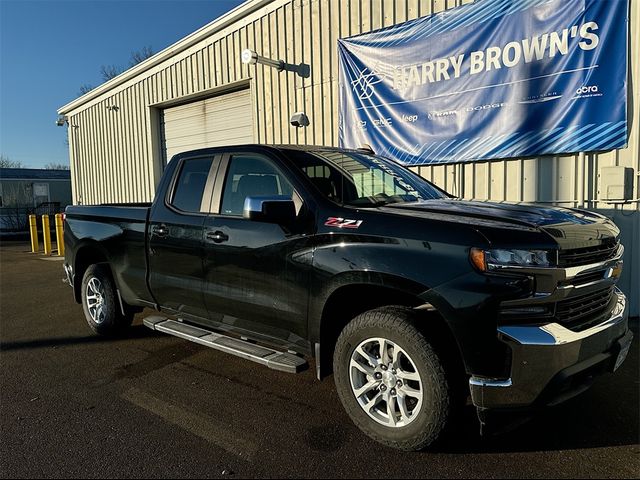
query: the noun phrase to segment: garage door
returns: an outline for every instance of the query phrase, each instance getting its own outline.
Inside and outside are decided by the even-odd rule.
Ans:
[[[207,147],[250,143],[254,143],[253,115],[250,90],[247,89],[175,107],[164,109],[162,113],[162,126],[164,153],[167,162],[176,154],[190,150]]]

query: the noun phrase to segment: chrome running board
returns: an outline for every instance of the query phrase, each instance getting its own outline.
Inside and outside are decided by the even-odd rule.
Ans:
[[[159,331],[197,343],[214,349],[264,365],[271,369],[291,373],[297,373],[305,369],[308,365],[304,359],[292,353],[282,352],[235,338],[227,336],[160,316],[150,316],[143,320],[144,325],[153,330]]]

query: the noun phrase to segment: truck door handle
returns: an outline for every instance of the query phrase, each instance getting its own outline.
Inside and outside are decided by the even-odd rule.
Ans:
[[[216,231],[214,232],[207,232],[206,237],[207,239],[211,240],[216,243],[220,243],[225,242],[229,240],[229,236],[224,233],[225,232],[220,231]]]
[[[165,226],[167,225],[159,225],[161,226],[157,226],[153,227],[152,231],[153,235],[155,235],[159,237],[165,237],[169,234],[169,229]]]

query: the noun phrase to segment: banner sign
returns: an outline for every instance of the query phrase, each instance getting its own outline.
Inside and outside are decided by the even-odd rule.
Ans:
[[[376,152],[410,165],[447,163],[620,148],[627,146],[627,112],[628,0],[481,0],[463,6],[373,32],[339,40],[340,107],[339,136],[341,146],[355,148],[368,144]]]

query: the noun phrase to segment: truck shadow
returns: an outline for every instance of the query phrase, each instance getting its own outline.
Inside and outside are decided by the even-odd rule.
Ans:
[[[73,345],[107,343],[112,343],[115,341],[128,341],[163,336],[160,333],[153,331],[142,325],[135,325],[128,329],[126,333],[120,337],[103,337],[96,335],[91,335],[80,337],[65,337],[27,340],[23,341],[0,341],[0,351],[5,352],[19,350],[27,350],[34,349],[63,347]]]

